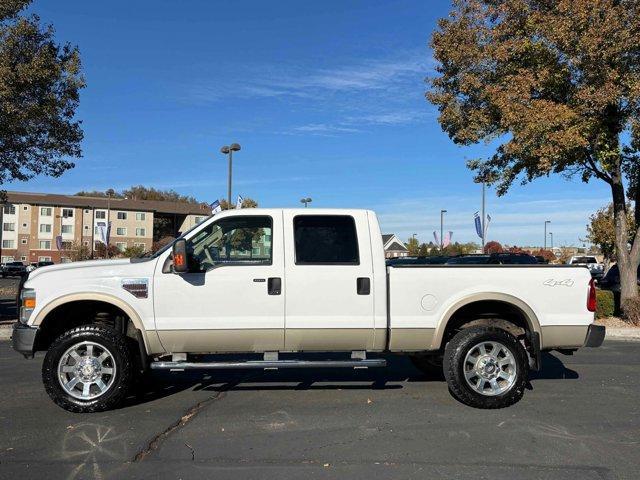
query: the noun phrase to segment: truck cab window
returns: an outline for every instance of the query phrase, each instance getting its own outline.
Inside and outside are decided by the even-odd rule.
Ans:
[[[188,242],[187,248],[189,253],[190,271],[195,272],[204,272],[216,266],[223,265],[254,265],[259,264],[270,265],[272,261],[272,218],[267,216],[240,216],[224,218],[207,226]]]
[[[295,257],[297,265],[320,265],[324,264],[331,265],[341,264],[348,265],[359,265],[358,242],[354,217],[341,215],[301,215],[294,218]]]

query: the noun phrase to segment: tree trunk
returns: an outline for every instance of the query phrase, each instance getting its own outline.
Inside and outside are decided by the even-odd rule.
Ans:
[[[616,257],[620,275],[621,289],[621,306],[623,311],[626,302],[639,297],[637,282],[637,271],[640,260],[640,235],[636,235],[634,243],[631,249],[629,249],[629,233],[627,219],[627,212],[625,192],[620,169],[612,177],[612,189],[614,213],[615,225],[616,249]]]

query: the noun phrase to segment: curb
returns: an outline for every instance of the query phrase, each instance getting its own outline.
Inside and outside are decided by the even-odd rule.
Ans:
[[[12,326],[0,326],[0,341],[4,340],[8,340],[11,338],[12,332]]]
[[[606,332],[606,339],[636,341],[640,341],[640,328],[611,328],[607,327]]]

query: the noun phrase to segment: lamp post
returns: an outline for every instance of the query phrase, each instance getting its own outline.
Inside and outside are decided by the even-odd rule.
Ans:
[[[444,228],[443,230],[444,218],[444,213],[447,213],[447,210],[441,210],[441,226],[440,245],[440,250],[442,254],[444,246],[443,243],[443,236]]]
[[[544,223],[544,250],[546,250],[547,246],[547,227],[551,222],[550,220],[546,220]]]
[[[308,207],[308,203],[310,203],[312,202],[312,198],[308,197],[300,199],[302,200],[299,201],[304,204],[305,209],[306,208]]]
[[[229,145],[221,147],[220,152],[228,156],[228,204],[230,209],[231,204],[232,192],[232,156],[234,151],[241,151],[241,146],[237,143],[233,143]]]

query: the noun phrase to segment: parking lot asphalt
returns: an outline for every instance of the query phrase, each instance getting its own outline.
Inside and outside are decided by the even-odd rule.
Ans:
[[[142,388],[119,410],[93,414],[70,414],[51,403],[40,382],[41,354],[29,361],[14,353],[6,341],[0,344],[0,478],[39,478],[56,479],[93,478],[224,478],[289,479],[309,478],[550,479],[637,479],[640,467],[640,344],[608,341],[600,349],[584,349],[571,357],[545,353],[543,372],[531,375],[531,388],[520,403],[507,409],[489,411],[472,409],[453,400],[443,380],[427,378],[413,368],[406,357],[389,356],[389,368],[367,370],[291,370],[275,372],[237,371],[206,373],[155,373],[150,387]]]

